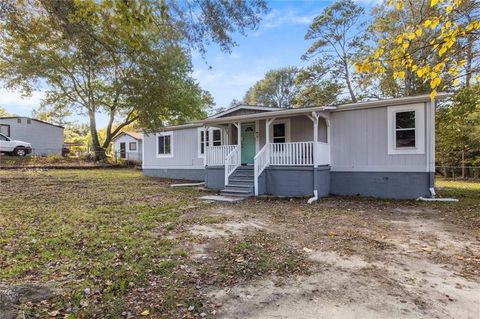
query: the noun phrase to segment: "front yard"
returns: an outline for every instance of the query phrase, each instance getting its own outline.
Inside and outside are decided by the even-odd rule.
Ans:
[[[459,203],[431,203],[408,201],[391,201],[349,197],[330,197],[308,206],[305,199],[250,199],[235,205],[206,203],[197,199],[203,192],[195,188],[183,189],[169,187],[170,181],[143,177],[141,172],[128,170],[27,170],[0,172],[0,318],[49,318],[333,318],[417,318],[421,317],[456,318],[474,318],[479,314],[480,268],[480,183],[439,181],[440,195],[460,198]]]

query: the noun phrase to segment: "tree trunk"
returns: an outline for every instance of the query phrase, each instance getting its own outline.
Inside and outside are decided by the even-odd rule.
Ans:
[[[468,89],[471,85],[472,70],[473,50],[473,37],[470,35],[468,38],[467,50],[466,63],[466,70],[465,85]]]
[[[96,127],[96,122],[95,113],[93,110],[89,110],[90,131],[92,140],[94,155],[94,160],[97,161],[106,161],[107,159],[106,153],[105,149],[101,147]]]
[[[355,103],[357,102],[357,99],[354,93],[350,79],[350,75],[348,67],[348,63],[344,62],[345,78],[346,83],[349,93],[351,97],[352,102]]]

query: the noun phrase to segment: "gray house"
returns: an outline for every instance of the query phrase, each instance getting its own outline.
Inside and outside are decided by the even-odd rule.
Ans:
[[[372,196],[386,198],[416,198],[420,196],[430,197],[434,183],[435,157],[435,105],[428,95],[365,102],[335,106],[283,109],[249,106],[238,106],[204,120],[178,126],[167,127],[164,131],[143,136],[143,170],[145,175],[181,179],[205,181],[208,188],[222,190],[222,194],[245,196],[268,194],[278,196],[326,196],[330,194]]]
[[[27,117],[11,116],[13,117],[0,117],[0,133],[4,134],[12,139],[27,142],[32,145],[32,154],[37,155],[42,155],[57,154],[61,156],[64,142],[64,127],[39,120]]]
[[[116,136],[113,140],[115,157],[121,159],[135,161],[142,161],[142,143],[143,137],[141,133],[133,132],[127,132],[125,131]]]

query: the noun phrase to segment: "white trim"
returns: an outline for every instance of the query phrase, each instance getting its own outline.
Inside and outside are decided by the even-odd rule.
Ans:
[[[211,119],[218,118],[241,109],[250,110],[270,111],[281,110],[282,108],[271,107],[257,106],[253,106],[239,105],[209,117]]]
[[[205,169],[205,167],[203,166],[154,166],[150,165],[148,166],[144,166],[141,168],[146,169],[167,169]]]
[[[256,119],[263,119],[271,117],[285,117],[309,113],[313,111],[339,112],[348,111],[371,108],[395,106],[400,105],[424,103],[432,100],[427,93],[426,95],[413,96],[400,98],[395,98],[380,100],[343,104],[336,106],[320,106],[288,109],[276,110],[269,112],[263,112],[259,113],[221,118],[215,118],[211,117],[203,120],[194,121],[193,123],[211,124],[215,123],[242,122],[253,121]],[[436,100],[440,100],[451,96],[450,93],[437,93]]]
[[[174,142],[173,131],[169,131],[165,132],[155,133],[156,153],[156,157],[159,158],[173,158],[174,156]],[[170,153],[168,154],[159,154],[158,144],[158,138],[162,136],[170,136]]]
[[[271,123],[269,127],[269,143],[273,143],[274,136],[273,133],[273,126],[276,124],[285,124],[285,132],[286,136],[285,137],[286,141],[284,142],[288,143],[291,142],[291,130],[290,132],[291,126],[291,119],[289,118],[284,118],[280,119],[277,119],[272,122]]]
[[[198,158],[205,158],[205,153],[207,145],[208,146],[214,146],[213,143],[213,131],[215,130],[219,130],[220,132],[220,142],[221,142],[220,146],[223,145],[228,145],[224,143],[224,137],[223,130],[222,128],[214,127],[208,127],[209,135],[208,145],[205,144],[204,149],[204,154],[201,154],[201,143],[202,145],[201,138],[201,132],[202,132],[206,131],[204,127],[201,127],[197,128],[197,154]]]
[[[138,145],[137,141],[132,141],[134,142],[128,142],[129,146],[128,144],[128,150],[131,151],[138,152]],[[135,148],[133,151],[131,148],[131,144],[133,143],[135,144]]]
[[[387,116],[388,152],[389,155],[410,154],[425,154],[425,103],[419,103],[415,104],[400,106],[391,106],[387,108]],[[396,143],[395,114],[399,112],[408,112],[413,110],[415,113],[415,147],[403,148],[397,148]]]

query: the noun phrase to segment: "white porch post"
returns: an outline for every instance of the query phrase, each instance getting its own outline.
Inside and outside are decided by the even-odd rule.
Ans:
[[[267,153],[267,162],[270,163],[270,146],[269,148],[270,140],[270,127],[271,123],[277,118],[272,118],[270,119],[266,119],[266,133],[265,131],[266,140],[265,147],[267,147],[266,151]],[[268,163],[267,165],[269,165]]]
[[[204,166],[207,166],[207,153],[208,155],[207,148],[207,141],[206,136],[207,138],[207,133],[210,127],[208,126],[204,126],[203,128],[203,132],[204,150],[203,158],[204,162]]]
[[[319,116],[316,112],[312,112],[313,119],[314,135],[313,151],[314,155],[313,158],[314,162],[314,166],[315,168],[318,167],[318,120]]]

